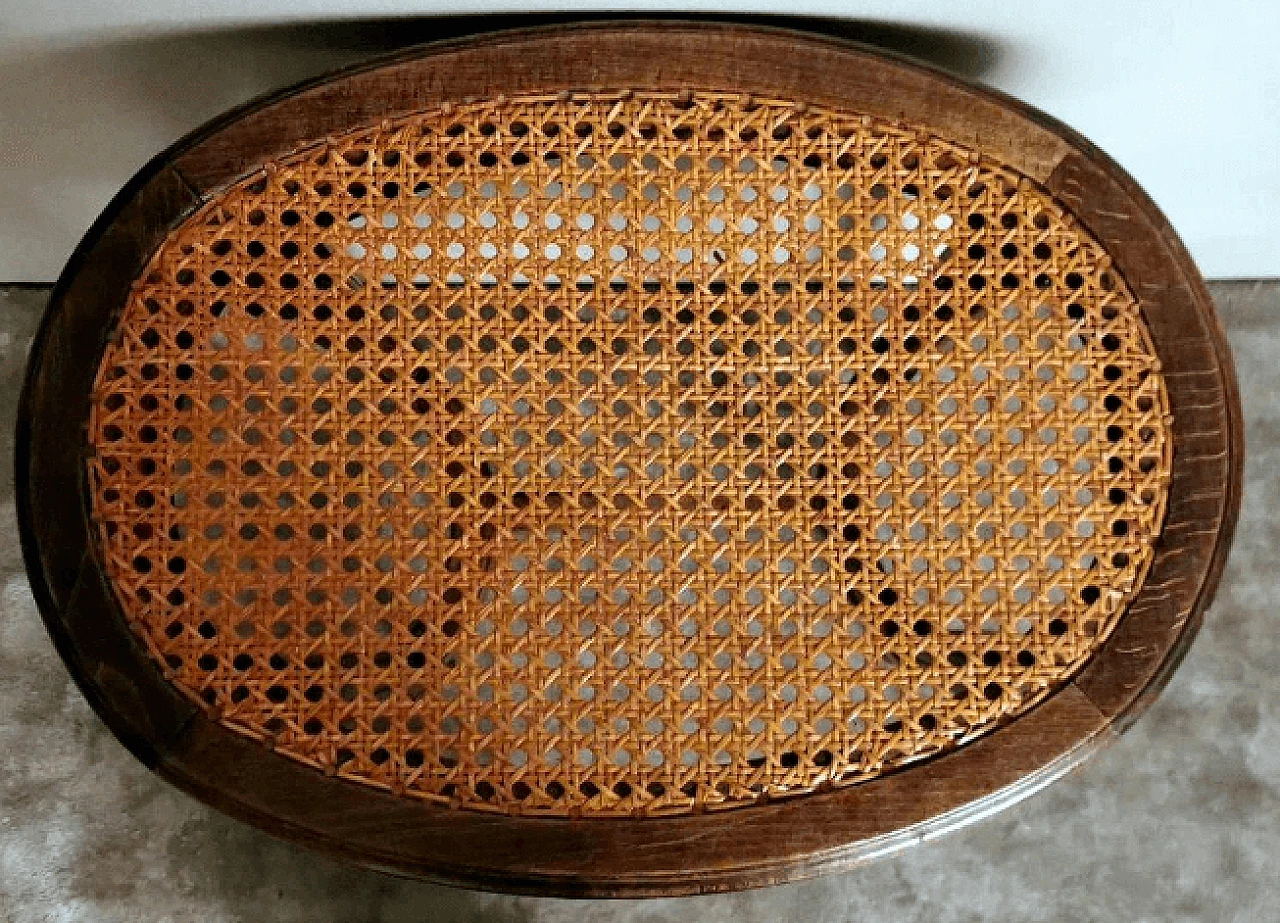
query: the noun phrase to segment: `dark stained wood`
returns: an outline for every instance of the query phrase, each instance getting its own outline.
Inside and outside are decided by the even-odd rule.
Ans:
[[[127,626],[116,605],[90,540],[85,481],[85,429],[93,380],[114,315],[123,307],[130,285],[158,244],[201,201],[161,156],[121,191],[80,244],[51,295],[50,306],[33,345],[18,417],[16,448],[16,494],[24,557],[35,597],[57,648],[86,697],[123,742],[149,766],[158,762],[157,748],[189,719],[195,708],[163,680]]]
[[[387,794],[358,798],[336,798],[313,805],[315,772],[284,759],[264,761],[251,776],[236,771],[262,751],[244,739],[225,740],[226,734],[202,717],[160,770],[172,782],[236,816],[259,824],[279,816],[283,806],[307,809],[312,829],[290,831],[290,836],[331,852],[427,878],[533,893],[627,896],[714,891],[756,886],[859,862],[895,846],[907,846],[923,835],[964,822],[964,807],[996,790],[1014,787],[1004,796],[1012,800],[1072,767],[1084,752],[1109,740],[1105,719],[1081,693],[1070,687],[1038,708],[1029,731],[1015,724],[933,762],[927,775],[913,769],[837,792],[715,814],[632,820],[509,819],[479,812],[442,810]],[[732,854],[734,867],[718,868],[706,859]]]
[[[224,811],[291,840],[391,872],[484,888],[582,896],[675,895],[770,884],[857,863],[956,826],[1036,790],[1109,741],[1150,700],[1190,642],[1222,570],[1239,502],[1242,449],[1238,393],[1224,340],[1195,267],[1156,208],[1113,163],[1058,123],[1004,97],[854,45],[789,33],[715,25],[629,23],[515,34],[409,52],[254,103],[190,137],[143,170],[91,230],[58,284],[31,359],[19,422],[17,477],[23,547],[38,602],[57,646],[90,702],[117,736],[167,780]],[[719,813],[630,820],[519,818],[445,809],[321,775],[219,726],[182,699],[133,638],[107,586],[87,525],[88,495],[83,475],[87,400],[106,334],[137,273],[164,235],[204,200],[261,162],[326,134],[451,100],[538,89],[638,86],[728,86],[763,95],[778,94],[908,119],[994,156],[1044,184],[1102,240],[1144,306],[1174,404],[1175,459],[1166,533],[1148,580],[1116,632],[1076,680],[1023,718],[950,754],[849,789]]]
[[[1166,525],[1143,589],[1107,643],[1075,681],[1108,718],[1125,714],[1129,722],[1158,692],[1192,639],[1222,572],[1233,533],[1242,484],[1243,441],[1238,389],[1230,354],[1203,281],[1170,226],[1144,193],[1099,151],[1068,154],[1046,185],[1106,247],[1139,301],[1159,355],[1174,418],[1174,465]]]
[[[77,580],[81,553],[89,546],[83,516],[70,515],[74,487],[83,476],[83,429],[87,419],[89,392],[112,316],[123,307],[128,288],[158,244],[199,199],[170,166],[156,162],[153,175],[127,186],[92,228],[71,259],[50,298],[61,317],[55,319],[50,310],[34,344],[29,362],[31,369],[42,368],[43,374],[27,378],[18,433],[24,434],[33,419],[39,419],[41,439],[33,445],[32,465],[48,483],[61,485],[59,490],[38,491],[18,490],[23,503],[30,503],[28,514],[47,529],[40,566],[44,569],[44,583],[55,605],[64,604]]]
[[[175,166],[203,195],[228,183],[257,164],[355,125],[389,119],[451,101],[563,89],[602,90],[641,87],[678,90],[693,86],[748,87],[758,95],[805,99],[816,104],[854,105],[861,112],[890,119],[904,119],[974,148],[984,150],[1033,179],[1044,181],[1069,148],[1060,136],[1026,117],[1021,104],[916,64],[844,42],[792,32],[710,24],[636,22],[529,30],[498,35],[480,44],[471,39],[432,46],[429,55],[415,50],[316,81],[217,122],[176,158]]]

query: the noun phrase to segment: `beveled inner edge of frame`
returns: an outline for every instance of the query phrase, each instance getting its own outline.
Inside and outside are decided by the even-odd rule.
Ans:
[[[958,746],[1025,713],[1075,674],[1116,626],[1144,579],[1163,520],[1173,456],[1168,396],[1138,304],[1104,250],[1048,192],[1007,166],[917,128],[844,111],[721,92],[636,92],[534,95],[449,106],[322,141],[239,180],[171,232],[135,285],[98,371],[90,429],[93,518],[117,602],[171,682],[223,725],[329,774],[452,805],[512,814],[675,815],[845,786]]]

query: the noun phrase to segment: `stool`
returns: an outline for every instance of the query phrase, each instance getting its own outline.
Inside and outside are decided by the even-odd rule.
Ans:
[[[1129,176],[1072,131],[1008,98],[863,47],[789,32],[726,25],[635,22],[520,32],[414,49],[250,104],[188,137],[142,170],[90,231],[59,282],[32,356],[19,425],[18,492],[24,551],[39,605],[67,666],[109,728],[147,765],[194,796],[271,832],[381,869],[482,888],[564,895],[669,895],[763,885],[868,860],[988,813],[1045,785],[1116,736],[1156,694],[1194,635],[1223,566],[1238,505],[1242,451],[1236,382],[1204,283],[1168,224]]]

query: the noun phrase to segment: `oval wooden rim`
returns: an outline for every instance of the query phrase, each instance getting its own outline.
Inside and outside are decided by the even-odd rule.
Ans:
[[[842,41],[778,30],[707,23],[623,22],[529,30],[432,45],[377,60],[251,103],[200,129],[151,162],[118,194],[74,253],[56,287],[32,351],[18,420],[16,481],[23,551],[36,599],[58,650],[89,701],[120,741],[159,775],[210,805],[285,838],[394,873],[488,889],[579,896],[677,895],[766,885],[864,861],[993,812],[1056,779],[1123,730],[1159,691],[1196,632],[1225,562],[1239,504],[1243,451],[1237,383],[1224,337],[1201,276],[1165,218],[1124,170],[1071,130],[1021,103],[909,61]],[[321,775],[215,724],[165,680],[121,617],[91,538],[85,460],[89,394],[108,331],[136,276],[167,234],[212,195],[265,161],[322,137],[440,104],[505,94],[632,87],[731,89],[834,106],[912,122],[998,158],[1054,193],[1105,247],[1140,302],[1162,364],[1173,412],[1174,458],[1168,519],[1146,582],[1113,634],[1075,679],[1027,715],[963,748],[885,777],[837,791],[723,812],[666,818],[592,819],[522,818],[443,808]]]

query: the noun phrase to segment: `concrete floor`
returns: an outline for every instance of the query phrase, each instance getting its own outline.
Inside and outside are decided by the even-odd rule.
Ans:
[[[1124,921],[1267,921],[1280,919],[1280,595],[1274,559],[1280,528],[1280,330],[1280,283],[1218,283],[1212,287],[1238,363],[1249,451],[1243,512],[1231,561],[1204,629],[1161,699],[1125,738],[1074,775],[991,820],[850,873],[743,894],[660,901],[575,902],[494,896],[404,882],[329,862],[232,821],[171,789],[135,762],[96,719],[62,668],[38,617],[21,563],[13,512],[12,430],[25,355],[46,298],[45,290],[0,290],[0,918],[6,921],[142,921],[307,921],[650,921],[691,918],[748,921]]]

